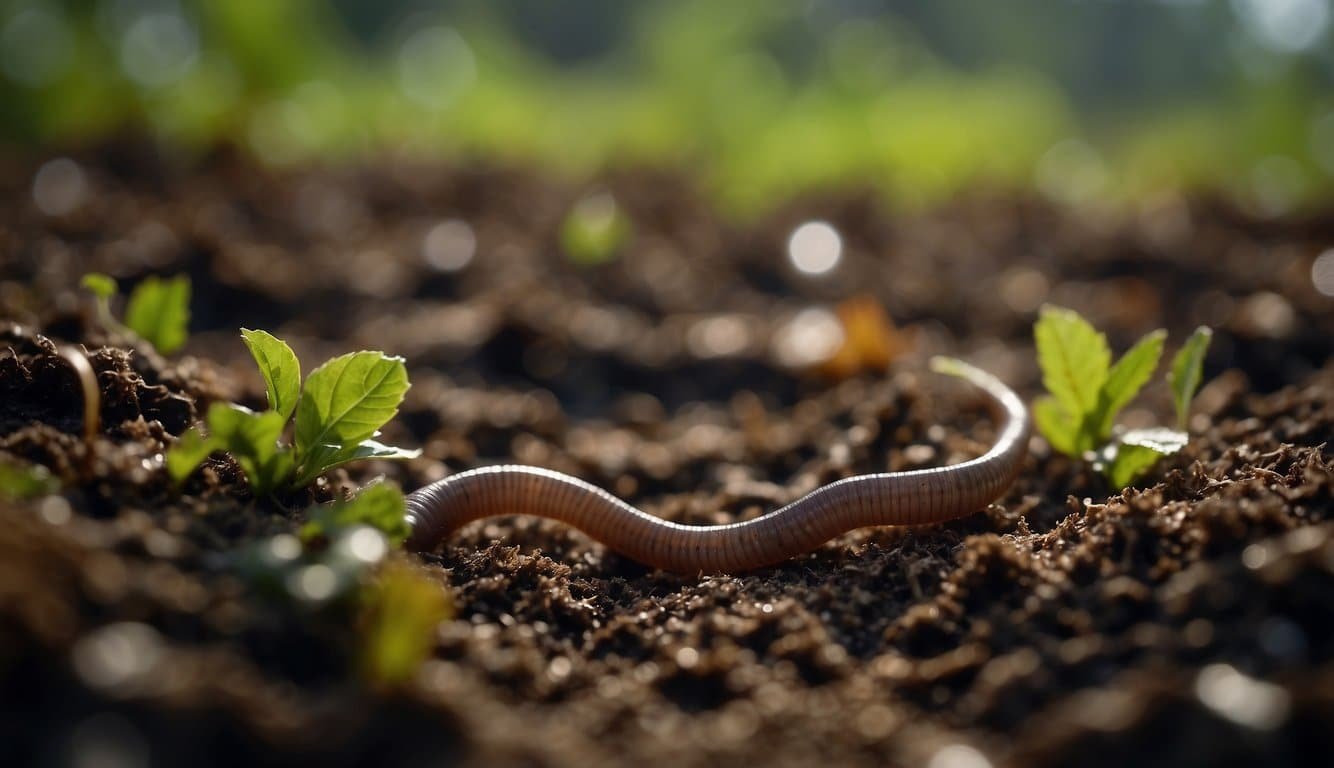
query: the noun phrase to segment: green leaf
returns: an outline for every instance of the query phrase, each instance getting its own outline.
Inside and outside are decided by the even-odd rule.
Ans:
[[[301,529],[301,538],[308,541],[319,536],[330,538],[338,531],[357,525],[369,525],[381,531],[392,544],[401,543],[411,531],[406,521],[405,501],[402,492],[395,486],[384,483],[377,483],[369,486],[352,499],[319,506],[312,510],[310,520]]]
[[[196,427],[183,434],[167,455],[165,464],[174,482],[181,483],[211,454],[217,451],[226,451],[234,458],[244,471],[253,493],[260,495],[271,492],[285,482],[293,472],[292,452],[278,445],[285,421],[276,411],[257,413],[233,404],[216,403],[209,408],[206,419],[210,433],[206,438]]]
[[[221,449],[217,442],[204,436],[197,428],[191,428],[181,435],[166,455],[165,462],[168,472],[174,482],[179,484],[189,477],[204,460],[213,452]]]
[[[213,437],[223,443],[228,451],[237,451],[260,456],[275,449],[284,425],[281,415],[272,411],[256,412],[238,405],[227,403],[215,403],[208,409],[207,420]]]
[[[1080,450],[1077,446],[1078,432],[1077,424],[1061,404],[1053,396],[1043,396],[1034,401],[1032,408],[1035,422],[1039,431],[1056,451],[1076,458],[1080,457]]]
[[[295,354],[285,342],[262,330],[251,330],[242,328],[241,333],[244,341],[256,362],[264,378],[270,408],[283,416],[284,422],[290,417],[296,408],[301,388],[301,372],[299,362]]]
[[[1070,310],[1048,305],[1043,307],[1034,329],[1039,365],[1042,371],[1044,385],[1078,423],[1096,407],[1098,393],[1107,379],[1110,362],[1110,354],[1105,337],[1078,314]]]
[[[80,283],[82,287],[88,290],[101,300],[108,300],[117,294],[117,282],[111,277],[101,273],[89,273],[82,277]]]
[[[189,277],[183,275],[165,280],[149,276],[135,288],[130,297],[125,311],[125,324],[137,335],[151,344],[161,353],[170,354],[183,346],[187,338],[191,287]]]
[[[409,386],[406,367],[402,358],[387,356],[380,352],[361,351],[334,358],[312,372],[308,377],[296,410],[295,435],[296,449],[303,476],[309,469],[309,459],[317,447],[326,445],[345,446],[371,438],[381,426],[393,418]]]
[[[4,461],[0,463],[0,499],[12,502],[49,495],[59,491],[60,483],[45,466],[34,464],[17,464]]]
[[[1132,430],[1121,436],[1118,441],[1107,447],[1104,451],[1100,467],[1108,481],[1114,488],[1124,488],[1148,471],[1163,457],[1177,453],[1187,444],[1188,437],[1184,432],[1163,428]]]
[[[217,403],[210,407],[207,418],[213,441],[233,456],[242,467],[254,493],[259,495],[271,492],[291,476],[293,465],[291,453],[278,445],[286,420],[276,410],[257,413],[233,404]]]
[[[356,625],[361,629],[359,657],[363,676],[375,685],[392,687],[409,682],[434,648],[437,626],[452,615],[453,611],[448,591],[413,568],[402,563],[390,563],[382,571],[378,580],[364,590],[362,598],[363,613]]]
[[[1160,329],[1147,334],[1122,356],[1112,368],[1099,392],[1095,408],[1083,425],[1084,448],[1089,449],[1106,442],[1110,437],[1115,417],[1138,393],[1156,370],[1166,337],[1166,331]]]
[[[1149,447],[1132,445],[1124,445],[1118,447],[1109,463],[1104,466],[1103,473],[1111,486],[1118,489],[1127,487],[1156,464],[1164,455]]]
[[[293,484],[298,487],[304,486],[328,470],[349,462],[368,459],[391,459],[396,460],[417,458],[422,452],[416,449],[406,449],[385,445],[373,439],[368,439],[359,443],[346,446],[322,445],[314,447],[307,456],[302,468],[302,473],[294,478]]]
[[[1171,388],[1179,429],[1185,430],[1188,421],[1190,404],[1201,383],[1204,359],[1212,337],[1212,330],[1206,326],[1200,326],[1192,335],[1174,357],[1168,375],[1169,384]]]

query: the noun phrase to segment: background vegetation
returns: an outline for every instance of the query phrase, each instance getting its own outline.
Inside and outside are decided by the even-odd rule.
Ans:
[[[276,165],[392,151],[525,162],[581,173],[613,163],[646,162],[695,168],[723,202],[742,210],[806,188],[846,182],[875,184],[906,204],[933,201],[965,187],[1032,187],[1072,203],[1201,187],[1223,192],[1263,214],[1285,212],[1334,190],[1334,63],[1329,0],[953,0],[819,0],[651,1],[403,0],[0,0],[0,141],[19,148],[66,146],[142,130],[184,154],[232,144]]]

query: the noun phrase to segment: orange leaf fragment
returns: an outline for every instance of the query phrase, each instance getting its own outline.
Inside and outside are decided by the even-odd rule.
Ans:
[[[835,353],[818,367],[819,372],[832,378],[843,379],[868,371],[884,372],[895,359],[912,349],[912,331],[897,328],[879,301],[872,297],[863,295],[844,300],[834,310],[843,330],[843,341]]]

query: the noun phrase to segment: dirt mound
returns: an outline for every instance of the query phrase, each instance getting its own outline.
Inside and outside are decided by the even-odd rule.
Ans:
[[[754,223],[723,222],[678,178],[628,172],[602,181],[635,228],[620,258],[582,268],[559,253],[563,216],[589,190],[511,170],[443,169],[389,161],[372,168],[273,175],[224,156],[188,172],[164,163],[134,174],[111,155],[80,158],[93,195],[83,207],[57,220],[39,214],[19,173],[0,183],[0,317],[11,323],[0,342],[0,459],[44,465],[63,487],[56,496],[0,504],[0,732],[26,762],[281,762],[311,756],[338,763],[886,765],[1322,763],[1334,750],[1334,457],[1334,367],[1328,363],[1334,306],[1311,287],[1310,264],[1332,233],[1329,216],[1258,222],[1211,203],[1167,200],[1129,212],[1067,212],[1030,200],[977,199],[906,217],[853,193],[798,200]],[[580,475],[665,518],[698,524],[750,518],[848,474],[950,464],[981,452],[994,432],[977,397],[921,371],[926,353],[963,353],[1031,396],[1039,389],[1029,329],[1042,300],[1079,307],[1121,347],[1160,325],[1179,341],[1201,322],[1219,329],[1187,449],[1123,492],[1037,441],[1019,482],[991,509],[942,526],[857,531],[775,569],[691,580],[649,571],[552,522],[508,518],[473,524],[434,556],[391,559],[452,593],[455,619],[440,625],[430,658],[405,686],[378,687],[358,670],[363,621],[355,603],[299,604],[255,579],[250,557],[304,522],[304,510],[384,473],[410,489],[446,473],[503,460],[537,464]],[[213,400],[263,407],[262,383],[235,334],[239,326],[267,328],[292,342],[306,365],[358,347],[407,355],[414,387],[385,440],[424,448],[421,460],[352,466],[289,498],[252,499],[234,462],[216,457],[181,488],[169,482],[161,454]],[[76,293],[79,275],[96,269],[129,280],[186,271],[195,283],[193,335],[184,355],[170,360],[101,328]],[[829,317],[853,294],[887,308],[904,352],[885,376],[871,355],[836,371],[803,366],[793,328]],[[825,219],[841,236],[837,269],[813,279],[787,264],[787,237],[799,223]],[[55,344],[81,345],[98,376],[102,428],[91,442],[82,437],[83,394]],[[1146,423],[1171,409],[1159,388],[1125,418]]]

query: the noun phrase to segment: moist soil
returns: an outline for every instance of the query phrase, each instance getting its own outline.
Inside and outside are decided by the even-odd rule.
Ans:
[[[357,168],[266,172],[227,152],[186,164],[130,143],[81,155],[73,211],[46,215],[32,198],[37,159],[5,161],[0,187],[0,458],[45,466],[61,486],[54,495],[0,503],[0,736],[15,765],[293,764],[672,765],[1326,765],[1334,756],[1334,383],[1334,302],[1312,286],[1313,260],[1334,243],[1334,212],[1259,219],[1211,198],[1163,198],[1127,208],[1075,211],[1012,195],[981,194],[911,214],[857,188],[806,196],[743,223],[721,217],[682,175],[615,171],[586,186],[507,167],[447,167],[391,157]],[[1021,479],[992,507],[946,525],[858,530],[783,565],[745,574],[685,578],[651,571],[552,521],[505,517],[473,524],[428,556],[392,552],[388,559],[447,594],[453,607],[415,673],[390,685],[360,664],[366,617],[346,601],[314,603],[263,587],[238,557],[301,527],[309,505],[345,496],[381,475],[409,490],[457,471],[505,461],[542,465],[583,477],[666,519],[699,524],[749,519],[842,476],[950,464],[982,453],[996,431],[976,393],[924,371],[929,354],[958,354],[995,373],[1030,399],[1041,392],[1030,329],[1042,301],[1078,308],[1121,350],[1154,327],[1170,330],[1169,351],[1201,323],[1216,328],[1187,448],[1123,491],[1034,438]],[[264,407],[263,383],[236,331],[263,327],[292,343],[307,368],[338,353],[372,348],[407,357],[413,388],[382,440],[424,450],[415,461],[353,465],[283,498],[252,498],[234,461],[218,454],[180,488],[168,479],[161,456],[213,401]],[[123,291],[148,274],[189,274],[194,284],[190,343],[170,357],[101,323],[77,280],[93,270],[119,277]],[[563,254],[559,230],[568,210],[591,192],[611,194],[635,230],[614,260],[582,267]],[[828,275],[806,277],[789,265],[786,239],[798,224],[827,220],[842,235],[842,259]],[[83,391],[57,345],[87,352],[100,388],[100,428],[86,440]],[[1122,420],[1141,426],[1172,421],[1169,394],[1157,381]],[[835,361],[820,361],[833,316],[847,329]]]

